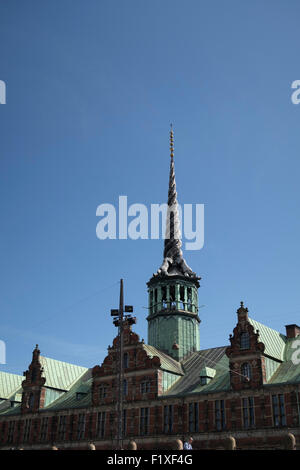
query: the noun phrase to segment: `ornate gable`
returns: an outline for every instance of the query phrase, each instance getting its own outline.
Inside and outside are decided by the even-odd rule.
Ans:
[[[40,360],[40,351],[38,348],[38,344],[33,352],[32,362],[29,366],[28,370],[24,372],[25,379],[22,383],[23,392],[22,397],[21,409],[22,413],[31,413],[36,412],[40,408],[44,406],[45,393],[45,389],[43,387],[46,381],[46,380],[43,376],[42,378],[43,370]]]
[[[244,307],[243,302],[241,302],[241,307],[237,310],[238,322],[233,331],[233,335],[230,335],[230,345],[226,350],[226,354],[230,361],[230,375],[231,387],[236,390],[251,388],[257,388],[266,382],[265,360],[263,354],[265,349],[265,345],[259,341],[259,330],[255,331],[248,318],[248,309]]]
[[[156,381],[157,371],[161,365],[160,358],[156,356],[150,357],[144,349],[144,340],[140,341],[139,336],[131,330],[131,325],[124,325],[124,345],[123,360],[124,378],[127,400],[131,400],[137,397],[140,393],[139,386],[144,376],[143,371],[145,369],[148,381],[152,383],[151,390],[154,394],[157,392],[157,379]],[[102,404],[113,402],[116,396],[116,391],[118,367],[118,336],[113,341],[113,346],[108,348],[108,354],[105,358],[101,366],[97,365],[92,369],[93,383],[92,387],[93,393],[93,404],[96,406]]]

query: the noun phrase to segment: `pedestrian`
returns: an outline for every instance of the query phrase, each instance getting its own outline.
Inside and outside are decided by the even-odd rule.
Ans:
[[[192,445],[193,439],[194,438],[190,437],[185,441],[183,449],[186,450],[192,450]]]

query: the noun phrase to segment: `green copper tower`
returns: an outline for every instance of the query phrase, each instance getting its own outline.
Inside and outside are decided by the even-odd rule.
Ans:
[[[164,258],[161,266],[147,284],[149,297],[148,333],[148,344],[154,346],[158,349],[167,353],[175,359],[180,360],[191,353],[200,349],[199,325],[200,321],[198,314],[198,291],[200,279],[191,269],[183,258],[177,197],[175,177],[173,131],[171,126],[170,137],[170,149],[171,153],[166,230],[164,245]]]

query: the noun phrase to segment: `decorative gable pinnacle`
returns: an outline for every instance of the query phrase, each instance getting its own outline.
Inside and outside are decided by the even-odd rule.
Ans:
[[[248,308],[243,306],[245,305],[244,304],[242,300],[240,303],[240,307],[237,309],[238,319],[239,323],[241,321],[248,321]]]

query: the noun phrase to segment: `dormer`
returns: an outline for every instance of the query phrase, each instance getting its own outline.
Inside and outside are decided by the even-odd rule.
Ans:
[[[216,373],[216,370],[208,367],[203,367],[205,368],[202,368],[199,375],[200,377],[200,384],[203,385],[207,385],[214,377]]]

